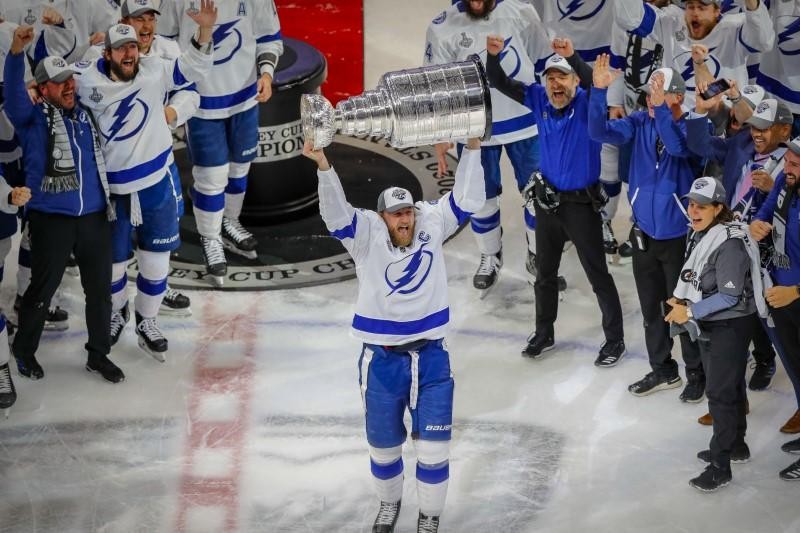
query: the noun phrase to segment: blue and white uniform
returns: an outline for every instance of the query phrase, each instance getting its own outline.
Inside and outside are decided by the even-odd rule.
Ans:
[[[601,53],[609,53],[611,42],[611,34],[610,30],[613,24],[615,0],[528,0],[536,9],[542,20],[553,36],[570,38],[576,51],[586,63],[592,63]],[[537,68],[538,72],[544,65],[543,61]]]
[[[366,427],[375,482],[381,501],[400,501],[402,494],[403,466],[401,452],[407,433],[402,419],[406,409],[410,409],[418,459],[416,470],[421,511],[427,515],[440,515],[443,508],[449,474],[448,445],[451,436],[453,384],[448,355],[443,339],[449,322],[449,309],[443,243],[471,213],[482,208],[485,198],[480,152],[465,149],[457,168],[454,189],[437,201],[415,203],[415,234],[410,246],[402,248],[393,245],[385,222],[377,212],[352,208],[347,201],[335,170],[318,171],[321,215],[332,235],[340,240],[355,261],[359,287],[351,333],[364,342],[359,362],[360,385],[366,413]]]
[[[194,165],[193,170],[194,184],[192,192],[194,212],[199,233],[209,239],[219,239],[223,216],[237,220],[241,212],[250,164],[256,154],[258,133],[257,88],[257,77],[267,74],[274,77],[274,69],[283,50],[283,45],[276,8],[272,0],[240,0],[217,3],[218,17],[214,33],[214,63],[210,74],[197,82],[200,104],[197,114],[187,124],[187,138]],[[198,25],[184,13],[195,3],[191,0],[163,0],[160,9],[158,33],[177,39],[182,49],[186,48]]]
[[[194,81],[207,76],[212,62],[212,55],[199,50],[191,43],[179,57],[171,59],[153,55],[139,58],[139,72],[132,81],[113,81],[109,74],[109,66],[104,58],[76,64],[76,91],[81,103],[92,111],[102,138],[110,190],[116,205],[117,217],[113,227],[113,255],[112,306],[114,311],[121,309],[127,301],[125,286],[125,266],[132,253],[131,240],[134,226],[139,226],[136,231],[139,274],[137,281],[136,311],[144,318],[155,318],[165,290],[169,264],[169,252],[180,245],[177,219],[176,196],[169,170],[173,162],[171,133],[163,112],[166,95],[171,91],[187,87]]]
[[[535,63],[552,54],[548,35],[535,10],[520,0],[500,0],[485,19],[475,20],[468,15],[463,1],[457,2],[432,20],[427,30],[424,61],[425,65],[442,64],[465,60],[472,54],[478,55],[485,64],[486,58],[486,36],[493,34],[503,36],[506,42],[500,55],[502,68],[509,77],[527,84],[535,82]],[[492,88],[492,138],[482,143],[482,162],[484,169],[487,201],[482,210],[473,215],[471,223],[481,254],[493,256],[501,251],[501,231],[499,199],[502,189],[499,161],[504,147],[513,167],[518,189],[522,190],[539,164],[539,153],[536,124],[532,113],[528,108]],[[524,212],[530,249],[534,251],[535,219],[532,209]]]

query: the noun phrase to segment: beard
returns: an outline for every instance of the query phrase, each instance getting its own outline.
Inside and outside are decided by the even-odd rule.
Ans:
[[[482,0],[482,9],[476,12],[472,10],[471,3],[469,0],[464,0],[465,10],[466,14],[473,20],[478,20],[486,18],[491,10],[494,6],[496,0]]]
[[[552,107],[559,110],[564,108],[568,106],[575,96],[575,92],[572,88],[568,87],[564,87],[560,90],[564,92],[564,97],[560,102],[556,102],[553,97],[552,91],[548,88],[546,91],[548,100]]]
[[[125,82],[130,81],[134,79],[138,73],[139,69],[139,63],[137,59],[134,64],[133,71],[129,74],[122,70],[122,68],[120,64],[113,61],[114,60],[109,60],[109,67],[111,71],[118,80]]]
[[[408,232],[405,234],[400,233],[397,229],[393,228],[389,228],[390,239],[393,246],[398,247],[408,247],[412,242],[415,229],[415,224],[413,224],[408,227]]]
[[[786,187],[787,191],[790,190],[794,190],[796,194],[800,189],[800,180],[797,175],[791,174],[786,174],[785,178],[786,180]]]

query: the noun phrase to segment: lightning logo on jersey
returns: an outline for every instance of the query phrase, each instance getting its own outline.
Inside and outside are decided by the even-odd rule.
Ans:
[[[238,23],[240,19],[236,19],[232,21],[218,25],[213,33],[214,51],[215,55],[214,66],[228,62],[242,46],[242,35],[240,31],[233,27]],[[224,57],[219,51],[224,45],[225,49],[230,50]],[[236,44],[229,45],[234,39]],[[228,38],[233,35],[233,39]]]
[[[567,18],[576,21],[580,21],[589,19],[596,15],[603,7],[607,0],[558,0],[557,5],[561,15],[561,20]]]
[[[143,100],[137,97],[139,90],[137,90],[120,101],[112,116],[116,117],[114,121],[109,127],[107,132],[102,132],[107,141],[123,141],[131,138],[141,131],[147,119],[149,108]],[[127,128],[132,117],[136,123],[136,126],[132,128]],[[141,108],[140,112],[137,108]]]
[[[681,64],[685,67],[681,72],[681,76],[686,82],[686,87],[687,91],[694,91],[695,87],[690,81],[694,80],[694,67],[690,51],[679,55],[676,59],[676,63]],[[711,74],[713,79],[717,79],[720,75],[721,65],[718,59],[711,54],[712,49],[707,57],[705,61],[706,66]],[[683,56],[689,56],[684,61]]]
[[[421,246],[415,253],[405,257],[399,261],[389,264],[385,271],[384,278],[391,291],[386,295],[388,296],[397,292],[400,294],[409,294],[414,292],[422,285],[429,275],[432,264],[433,253],[425,249],[426,243]]]
[[[796,16],[783,16],[778,18],[777,25],[781,29],[777,36],[777,47],[784,55],[800,55],[800,17]]]

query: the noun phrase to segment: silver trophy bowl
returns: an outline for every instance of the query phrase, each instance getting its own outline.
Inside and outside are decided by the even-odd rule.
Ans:
[[[334,108],[326,98],[317,94],[304,94],[301,98],[301,115],[304,137],[317,149],[328,147],[336,133],[354,136],[370,136],[387,139],[392,146],[399,148],[477,137],[486,140],[491,136],[491,102],[488,80],[479,57],[474,55],[465,61],[386,73],[382,78],[377,88],[341,101]]]

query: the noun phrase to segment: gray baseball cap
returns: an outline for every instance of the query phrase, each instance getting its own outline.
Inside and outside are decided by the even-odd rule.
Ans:
[[[401,209],[414,206],[413,198],[410,192],[406,189],[399,187],[390,187],[381,192],[378,199],[377,206],[377,211],[381,212],[385,211],[389,213],[393,213]]]
[[[156,8],[152,0],[122,0],[120,6],[121,18],[135,17],[148,12],[153,12],[159,16],[161,14]]]
[[[568,74],[570,73],[574,73],[574,70],[565,58],[557,54],[553,54],[546,62],[544,69],[545,73],[552,68],[554,68]]]
[[[781,143],[781,146],[786,147],[790,151],[796,155],[800,156],[800,135],[791,140]]]
[[[784,104],[773,98],[769,98],[761,101],[756,108],[752,116],[744,122],[759,129],[766,129],[775,124],[793,124],[794,118],[788,107]]]
[[[681,198],[693,200],[699,204],[721,203],[725,205],[726,196],[726,192],[722,183],[716,178],[707,176],[696,179],[692,184],[688,193]]]
[[[48,56],[39,62],[35,69],[34,78],[37,84],[41,84],[50,81],[57,83],[63,83],[76,72],[70,68],[66,61],[61,56]]]
[[[106,33],[105,42],[105,47],[108,49],[115,49],[125,44],[132,42],[138,42],[136,30],[131,26],[124,24],[117,24],[110,27]]]

